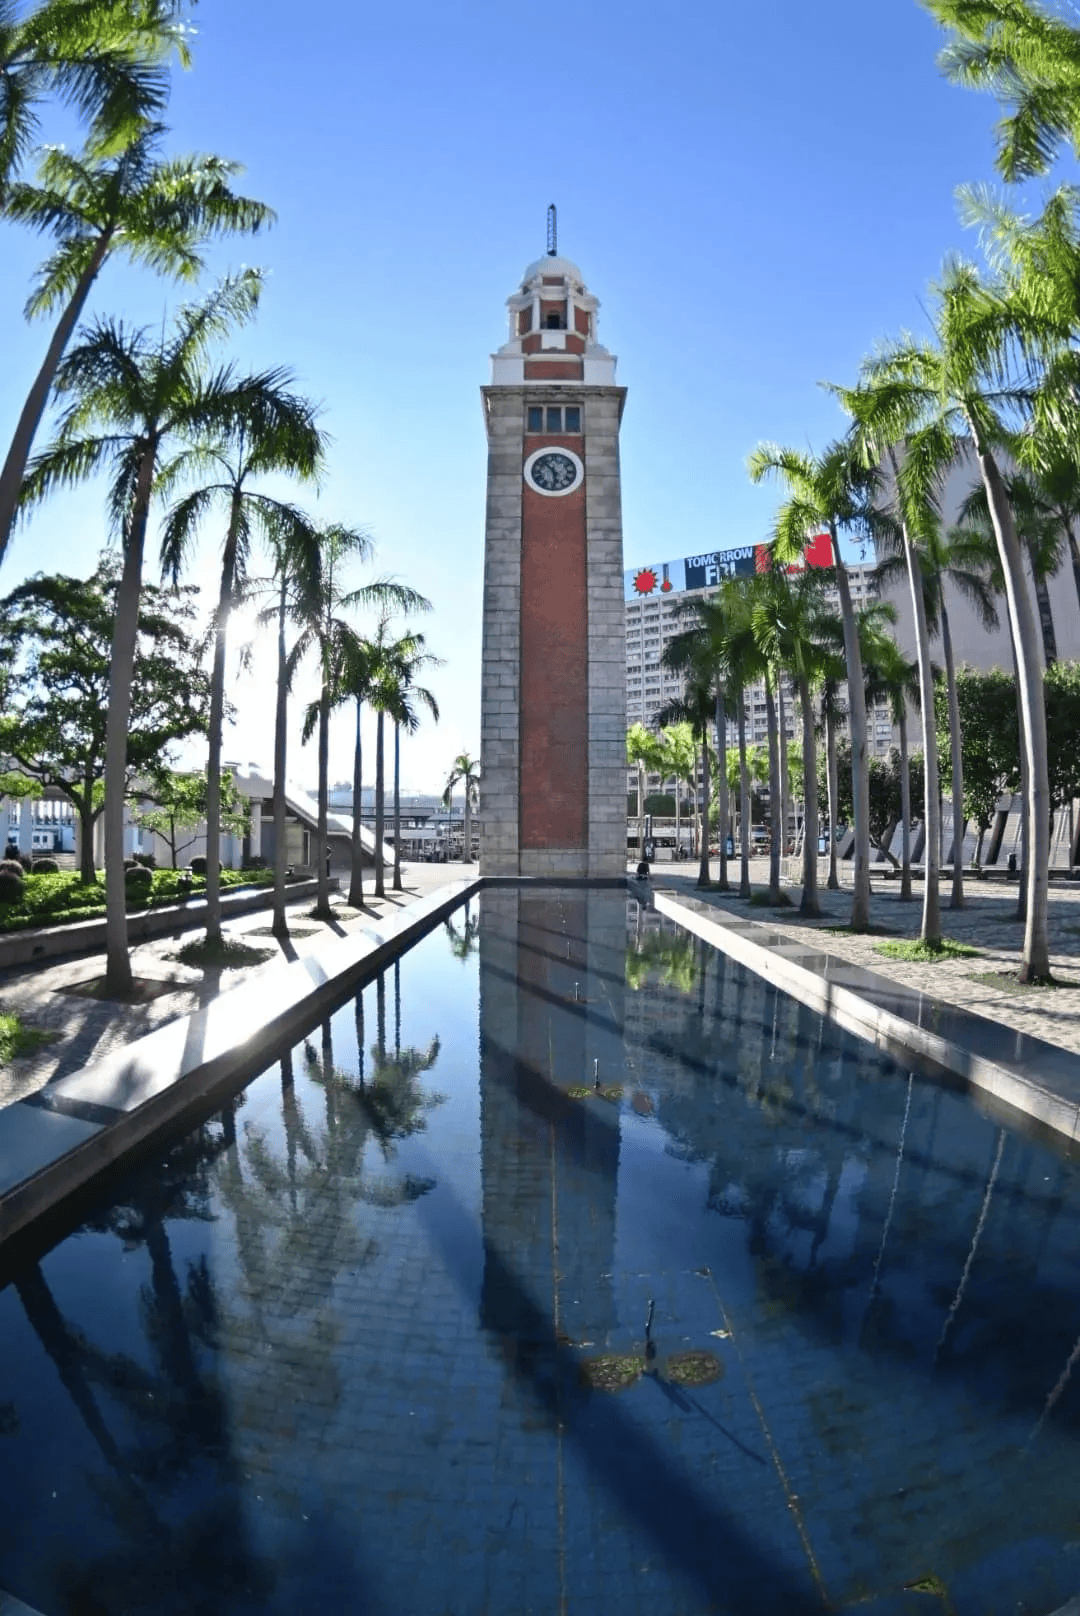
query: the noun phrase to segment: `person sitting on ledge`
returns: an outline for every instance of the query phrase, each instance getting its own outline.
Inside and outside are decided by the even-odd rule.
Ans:
[[[639,862],[637,866],[636,873],[637,878],[642,879],[648,879],[650,875],[650,866],[648,860],[643,858]]]

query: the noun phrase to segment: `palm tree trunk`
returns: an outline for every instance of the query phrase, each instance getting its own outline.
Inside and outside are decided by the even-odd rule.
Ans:
[[[681,788],[682,780],[677,770],[674,777],[675,807],[675,832],[676,858],[681,857]]]
[[[900,901],[910,901],[912,897],[911,868],[911,813],[910,768],[908,744],[906,706],[902,695],[898,723],[900,739],[902,831],[901,868],[901,882]]]
[[[52,387],[58,365],[77,323],[89,292],[107,254],[113,233],[111,226],[99,236],[89,260],[56,326],[44,359],[21,412],[0,476],[0,562],[5,554],[17,511],[20,491],[32,444]]]
[[[835,521],[830,521],[829,527],[836,580],[841,610],[849,702],[849,721],[851,738],[853,805],[854,812],[853,897],[850,927],[855,932],[867,931],[869,925],[870,871],[869,784],[864,674],[857,626],[846,569],[841,559]]]
[[[1077,597],[1078,606],[1080,606],[1080,549],[1070,521],[1063,516],[1063,526],[1067,536],[1074,580],[1074,586]]]
[[[751,886],[749,870],[750,842],[750,785],[747,758],[744,693],[740,690],[738,704],[738,737],[740,780],[740,877],[739,896],[748,899],[751,895]]]
[[[637,763],[638,773],[638,861],[644,859],[644,834],[645,812],[644,806],[645,798],[645,773],[643,760],[639,758]]]
[[[702,801],[701,818],[702,824],[700,842],[698,887],[706,887],[710,886],[709,858],[709,843],[708,824],[710,801],[710,768],[708,744],[707,724],[703,723],[701,731],[702,775]]]
[[[375,895],[380,898],[385,896],[383,857],[384,813],[384,713],[380,710],[377,714],[376,743],[375,827]]]
[[[94,883],[95,875],[93,841],[95,821],[96,817],[93,806],[93,780],[86,780],[79,797],[78,808],[80,831],[80,880],[86,884]]]
[[[952,877],[950,907],[955,909],[964,907],[963,876],[963,844],[966,825],[963,806],[963,770],[962,737],[954,655],[947,609],[943,597],[940,609],[942,639],[945,662],[950,739],[953,813]]]
[[[780,903],[780,839],[782,834],[780,819],[782,813],[777,726],[777,713],[771,674],[766,672],[764,683],[766,705],[769,769],[770,813],[771,829],[769,867],[769,896],[773,903]]]
[[[105,992],[117,998],[131,993],[133,981],[127,943],[126,888],[124,865],[124,832],[127,744],[138,622],[143,554],[157,450],[156,438],[150,438],[143,451],[125,548],[123,568],[117,595],[109,678],[109,701],[106,724],[105,797],[106,955]]]
[[[319,704],[318,733],[318,790],[316,858],[317,899],[315,913],[319,919],[332,919],[329,897],[329,878],[327,864],[328,832],[328,748],[330,705],[330,692],[324,672]]]
[[[362,747],[361,734],[362,700],[356,697],[356,717],[353,782],[353,822],[351,844],[351,868],[348,901],[351,906],[364,907],[363,875],[362,818]]]
[[[286,838],[287,706],[288,684],[286,646],[287,578],[283,567],[278,610],[278,659],[275,715],[273,808],[275,860],[272,932],[279,938],[287,937],[288,931],[285,902]]]
[[[727,725],[723,689],[718,685],[716,697],[715,716],[717,739],[718,777],[717,785],[718,815],[719,885],[720,890],[729,890],[726,845],[730,815],[729,792],[727,773]]]
[[[394,729],[394,778],[393,791],[394,813],[394,854],[393,891],[402,891],[400,862],[401,821],[400,806],[400,725],[395,722]],[[468,857],[471,851],[471,843],[469,839],[469,820],[466,812],[466,852]]]
[[[472,863],[471,840],[472,793],[473,789],[472,781],[466,776],[464,783],[464,859],[466,863]]]
[[[1004,576],[1009,616],[1018,669],[1018,685],[1022,715],[1022,744],[1027,766],[1027,799],[1030,855],[1027,873],[1027,908],[1023,957],[1018,979],[1023,983],[1047,981],[1050,975],[1047,923],[1050,798],[1049,793],[1047,740],[1041,649],[1024,573],[1023,560],[1008,497],[996,462],[971,424]]]
[[[1058,658],[1056,635],[1050,596],[1046,578],[1035,571],[1034,558],[1032,557],[1032,573],[1036,600],[1038,607],[1045,665],[1048,668],[1054,665]]]
[[[803,830],[803,889],[799,912],[805,916],[815,917],[820,914],[817,886],[818,798],[816,747],[813,704],[809,678],[803,674],[798,680],[798,692],[802,711],[803,745],[804,815]]]
[[[826,743],[826,777],[829,823],[829,864],[826,889],[834,891],[839,890],[837,863],[836,819],[838,796],[838,764],[836,746],[835,718],[832,701],[827,699],[825,707]]]
[[[924,759],[924,896],[921,932],[921,940],[932,948],[941,942],[940,896],[939,887],[941,829],[934,691],[921,564],[918,554],[910,539],[906,524],[902,524],[903,541],[913,612],[920,694]]]
[[[234,489],[231,502],[230,524],[224,551],[215,626],[215,639],[211,681],[207,776],[206,901],[206,941],[219,946],[222,940],[220,869],[221,839],[221,762],[223,739],[225,663],[228,621],[231,609],[235,570],[237,538],[241,514],[240,490]]]
[[[787,752],[786,721],[786,711],[781,676],[779,672],[776,683],[777,693],[778,723],[778,743],[781,819],[781,840],[780,851],[782,857],[786,853],[789,802],[790,798],[789,779],[789,762]]]

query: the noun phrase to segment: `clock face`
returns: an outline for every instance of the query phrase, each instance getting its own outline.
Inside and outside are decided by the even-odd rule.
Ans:
[[[526,479],[539,492],[546,495],[562,495],[573,491],[583,479],[584,469],[578,456],[569,451],[561,449],[538,450],[529,456],[524,469]]]

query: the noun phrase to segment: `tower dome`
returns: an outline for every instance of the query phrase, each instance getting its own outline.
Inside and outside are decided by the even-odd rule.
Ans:
[[[612,385],[615,381],[615,358],[597,342],[598,299],[589,291],[579,266],[565,256],[552,252],[526,266],[518,288],[507,300],[509,338],[492,358],[492,384],[502,385],[532,381],[577,379],[591,384]]]

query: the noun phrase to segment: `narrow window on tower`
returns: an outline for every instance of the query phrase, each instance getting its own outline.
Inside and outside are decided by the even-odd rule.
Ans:
[[[546,430],[550,433],[560,433],[562,429],[562,410],[558,407],[548,407],[546,413]]]
[[[546,317],[546,328],[550,330],[558,330],[563,329],[563,323],[562,316],[556,311],[550,311]]]
[[[531,433],[543,431],[543,410],[541,406],[529,406],[527,414],[527,430]]]
[[[565,429],[567,433],[579,433],[581,430],[581,412],[579,407],[567,407],[565,410]]]

